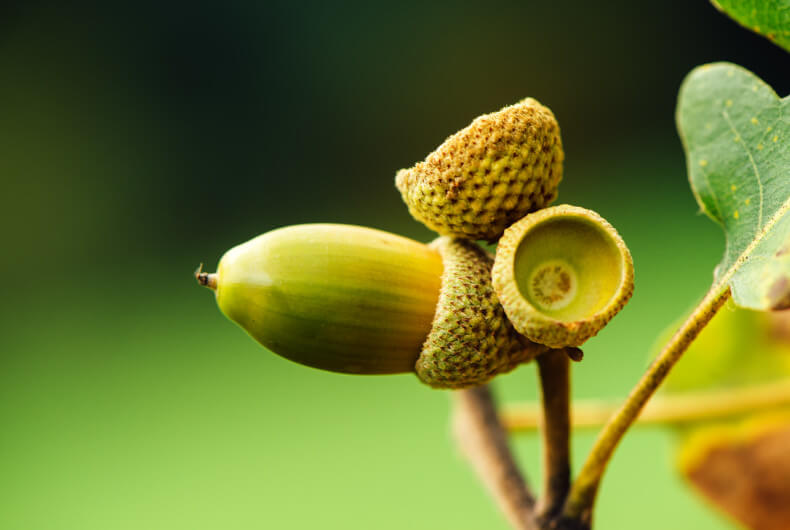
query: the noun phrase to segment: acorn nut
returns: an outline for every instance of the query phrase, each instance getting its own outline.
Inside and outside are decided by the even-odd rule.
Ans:
[[[634,274],[631,255],[622,239],[612,226],[595,212],[575,206],[560,205],[532,213],[507,229],[499,243],[492,273],[493,285],[506,314],[516,329],[532,341],[554,348],[579,346],[605,326],[626,303],[632,294]]]
[[[455,388],[479,384],[546,349],[523,338],[512,328],[496,300],[490,281],[491,258],[473,243],[441,240],[430,246],[386,232],[355,226],[310,223],[273,230],[229,250],[222,258],[215,274],[196,272],[198,283],[214,289],[220,310],[269,350],[293,361],[329,371],[360,374],[382,374],[414,372],[430,386]]]
[[[564,157],[558,123],[550,110],[531,97],[516,104],[477,118],[467,127],[448,138],[422,162],[409,169],[400,170],[396,176],[396,184],[412,216],[439,234],[469,239],[497,240],[508,226],[528,213],[545,207],[555,200],[559,183],[562,178]]]

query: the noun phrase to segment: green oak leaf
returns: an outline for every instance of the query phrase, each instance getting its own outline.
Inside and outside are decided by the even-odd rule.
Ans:
[[[745,27],[763,35],[773,42],[790,52],[790,0],[710,0],[718,10],[723,12]]]
[[[715,272],[717,282],[731,285],[734,301],[740,306],[760,310],[790,309],[790,148],[790,97],[781,99],[766,83],[744,68],[728,63],[715,63],[696,68],[685,79],[680,90],[676,118],[680,136],[685,149],[688,173],[693,193],[702,210],[724,228],[726,239],[725,255]]]

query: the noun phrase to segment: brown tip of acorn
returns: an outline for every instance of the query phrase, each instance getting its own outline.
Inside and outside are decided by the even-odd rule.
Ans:
[[[214,273],[207,273],[202,270],[203,266],[202,262],[194,273],[194,277],[195,277],[199,285],[207,287],[215,291],[217,287],[217,275]]]

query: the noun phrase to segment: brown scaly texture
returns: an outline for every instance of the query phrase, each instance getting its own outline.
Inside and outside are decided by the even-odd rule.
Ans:
[[[423,161],[408,169],[400,170],[396,176],[396,184],[413,217],[440,234],[469,239],[497,240],[505,228],[528,213],[547,206],[556,198],[558,185],[562,177],[564,156],[558,124],[552,112],[531,97],[516,104],[477,118],[467,127],[451,136]]]
[[[415,367],[417,375],[425,384],[440,388],[462,388],[483,384],[499,373],[504,373],[544,352],[548,348],[530,342],[516,332],[506,317],[491,284],[491,269],[493,261],[489,255],[474,242],[466,240],[442,237],[431,243],[442,255],[444,267],[441,290],[432,327]]]

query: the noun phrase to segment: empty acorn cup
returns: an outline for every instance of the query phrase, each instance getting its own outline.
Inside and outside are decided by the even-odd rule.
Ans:
[[[532,341],[554,348],[579,346],[602,329],[627,302],[633,291],[633,263],[630,253],[622,239],[613,227],[595,212],[575,206],[559,205],[530,214],[507,229],[499,242],[492,274],[493,286],[506,313],[516,330]]]

